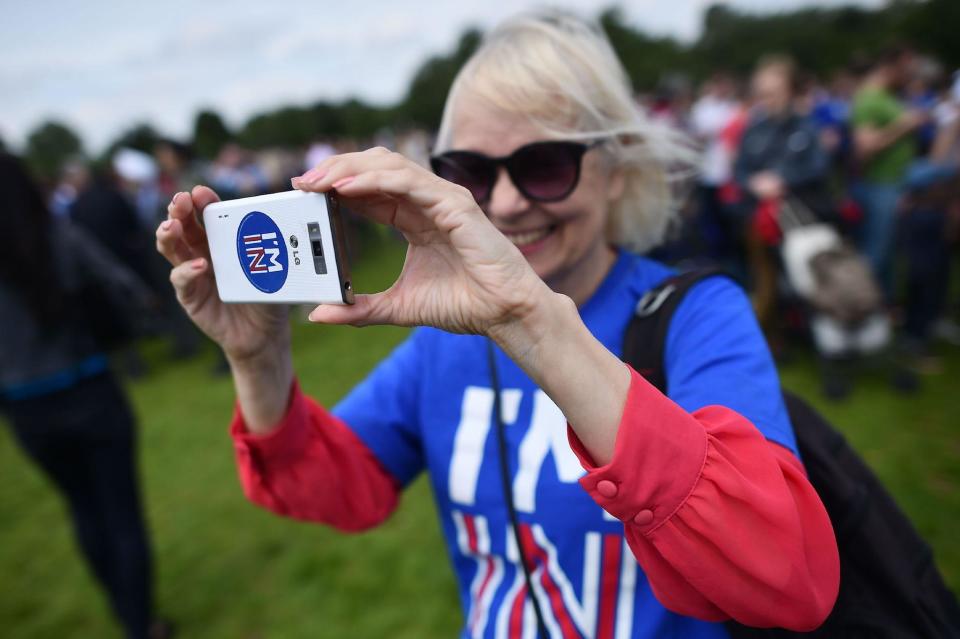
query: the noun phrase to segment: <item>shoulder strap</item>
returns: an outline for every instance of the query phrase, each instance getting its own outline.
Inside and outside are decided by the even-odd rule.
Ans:
[[[690,289],[699,282],[709,277],[724,274],[720,269],[706,268],[681,273],[668,278],[642,296],[638,302],[625,334],[622,359],[662,392],[667,391],[667,382],[663,365],[667,334],[674,313]]]

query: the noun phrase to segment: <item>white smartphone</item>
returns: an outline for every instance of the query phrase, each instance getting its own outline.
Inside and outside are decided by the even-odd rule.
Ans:
[[[203,217],[219,296],[224,303],[319,303],[352,304],[354,297],[351,284],[339,204],[334,193],[321,194],[293,191],[213,203],[204,208]]]

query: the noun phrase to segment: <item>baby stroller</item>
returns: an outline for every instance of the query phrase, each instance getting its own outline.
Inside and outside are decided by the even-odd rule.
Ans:
[[[780,250],[786,284],[807,312],[810,332],[822,365],[823,389],[828,398],[839,399],[850,393],[852,365],[866,361],[882,363],[890,372],[893,385],[900,390],[912,390],[916,385],[915,377],[898,364],[893,357],[891,320],[886,312],[880,287],[865,258],[846,242],[834,227],[820,221],[799,199],[786,197],[780,203],[777,219],[782,235]]]

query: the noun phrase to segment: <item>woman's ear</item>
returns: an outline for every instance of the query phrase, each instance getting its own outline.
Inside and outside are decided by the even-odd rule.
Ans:
[[[611,172],[609,179],[607,191],[607,196],[608,202],[612,203],[618,201],[624,193],[625,185],[625,176],[623,170],[618,167]]]

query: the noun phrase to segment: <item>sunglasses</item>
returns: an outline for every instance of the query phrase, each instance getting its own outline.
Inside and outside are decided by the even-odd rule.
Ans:
[[[520,147],[508,156],[492,157],[470,151],[449,151],[431,158],[431,167],[436,175],[468,189],[479,204],[487,203],[496,182],[499,167],[503,166],[517,189],[527,200],[538,202],[554,202],[562,200],[569,196],[577,186],[581,170],[582,157],[590,149],[603,143],[601,139],[585,143],[570,141],[544,141],[531,143]]]

